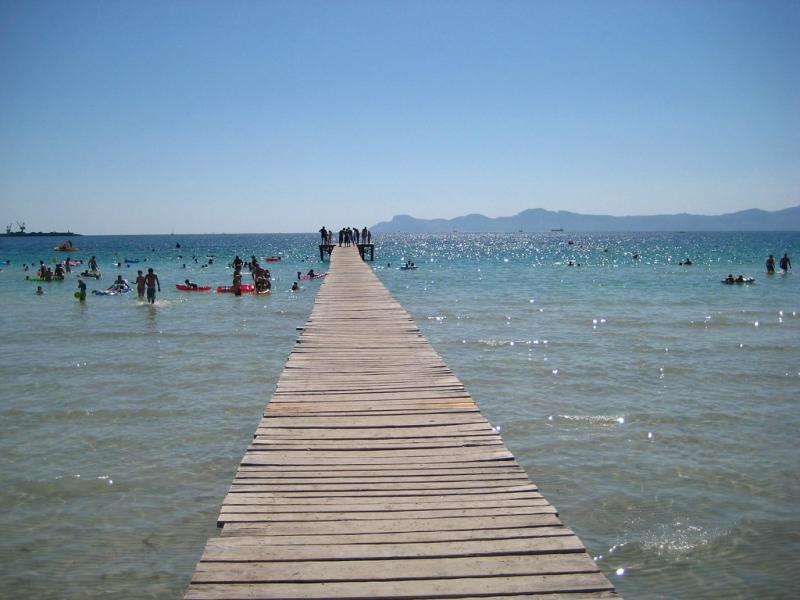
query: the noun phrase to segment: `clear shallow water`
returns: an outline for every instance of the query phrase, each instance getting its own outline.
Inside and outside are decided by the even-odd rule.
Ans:
[[[626,598],[721,598],[786,597],[794,592],[793,566],[800,547],[797,402],[800,378],[800,275],[765,277],[763,263],[767,253],[797,255],[799,234],[577,234],[571,246],[565,234],[389,236],[376,239],[376,272],[467,387],[532,477]],[[47,295],[36,297],[19,264],[51,258],[50,239],[0,240],[0,258],[13,260],[0,274],[0,296],[6,309],[0,317],[0,506],[0,588],[7,597],[74,598],[180,598],[207,537],[213,534],[219,505],[301,326],[310,311],[317,282],[307,282],[302,294],[287,293],[296,271],[316,267],[316,235],[236,236],[132,236],[75,238],[79,259],[97,254],[107,287],[118,270],[131,280],[136,269],[154,265],[164,288],[156,307],[140,304],[135,297],[90,297],[84,306],[72,299],[76,279],[46,285]],[[172,286],[188,277],[203,284],[228,284],[232,256],[284,254],[285,261],[269,266],[277,280],[272,296],[263,298],[177,293]],[[718,281],[729,272],[757,277],[753,286],[724,286]],[[219,257],[210,269],[199,269],[191,255]],[[117,269],[112,263],[124,257],[149,261]],[[407,258],[420,266],[415,272],[395,269]],[[694,266],[677,266],[688,255]]]

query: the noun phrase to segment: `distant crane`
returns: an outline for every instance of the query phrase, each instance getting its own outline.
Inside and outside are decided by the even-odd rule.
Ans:
[[[6,234],[11,234],[12,230],[12,225],[10,224],[6,226]]]
[[[26,226],[25,222],[21,222],[17,221],[17,225],[19,228],[20,233],[24,233],[26,228]]]

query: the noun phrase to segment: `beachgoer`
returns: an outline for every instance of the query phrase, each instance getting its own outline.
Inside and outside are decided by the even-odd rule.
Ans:
[[[35,293],[38,295],[43,295],[44,293],[44,291],[41,285],[39,285],[38,287],[37,285],[37,289]]]
[[[233,275],[232,287],[232,291],[235,296],[241,296],[242,292],[241,291],[241,285],[242,277],[240,269],[236,268]]]
[[[127,281],[123,278],[121,274],[119,274],[116,280],[111,286],[119,291],[121,291],[129,289],[129,285]]]
[[[328,234],[327,230],[325,226],[324,226],[319,230],[321,237],[321,243],[324,244],[326,243]]]
[[[308,271],[307,275],[312,278],[316,277],[316,275],[314,270],[313,268]]]
[[[291,289],[292,292],[295,292],[300,290],[300,288],[297,282],[293,282]]]
[[[731,284],[735,283],[735,280],[732,274],[728,274],[728,275],[724,281],[724,283]]]
[[[735,281],[737,283],[745,283],[745,280],[742,274],[739,274]]]
[[[192,289],[196,289],[198,288],[198,284],[192,282],[188,279],[186,279],[184,283],[185,283],[186,286]]]
[[[143,299],[145,295],[145,278],[142,271],[138,269],[137,273],[137,277],[135,281],[137,288],[137,294],[139,299]]]
[[[773,255],[770,254],[766,262],[766,269],[768,274],[773,274],[775,271],[775,261]]]
[[[146,290],[147,300],[150,304],[154,304],[156,296],[156,285],[159,292],[161,291],[160,286],[160,282],[157,275],[154,272],[154,268],[148,268],[148,273],[145,277]]]
[[[79,300],[81,301],[85,301],[86,297],[86,291],[87,287],[85,283],[82,279],[78,279]]]
[[[97,269],[97,263],[96,258],[94,255],[90,258],[89,262],[88,267],[89,265],[89,270],[94,271],[98,270]]]
[[[785,272],[791,269],[791,262],[789,256],[788,258],[788,253],[786,253],[781,257],[780,262],[780,268]]]

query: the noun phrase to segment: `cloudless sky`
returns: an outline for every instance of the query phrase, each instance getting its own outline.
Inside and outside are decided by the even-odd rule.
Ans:
[[[336,1],[60,1],[0,0],[0,221],[0,226],[22,219],[31,231],[68,228],[81,233],[314,232],[321,226],[368,226],[402,212],[421,218],[450,217],[475,212],[498,217],[537,207],[596,214],[725,213],[752,207],[772,210],[800,204],[800,1],[488,1]]]

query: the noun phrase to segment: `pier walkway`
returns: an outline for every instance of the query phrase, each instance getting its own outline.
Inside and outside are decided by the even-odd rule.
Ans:
[[[354,599],[475,598],[617,598],[612,585],[598,569],[575,534],[560,522],[555,508],[542,497],[462,385],[420,333],[410,316],[390,295],[354,248],[336,248],[310,317],[291,354],[253,440],[243,458],[218,516],[222,534],[209,540],[185,596],[189,600],[280,598]]]

